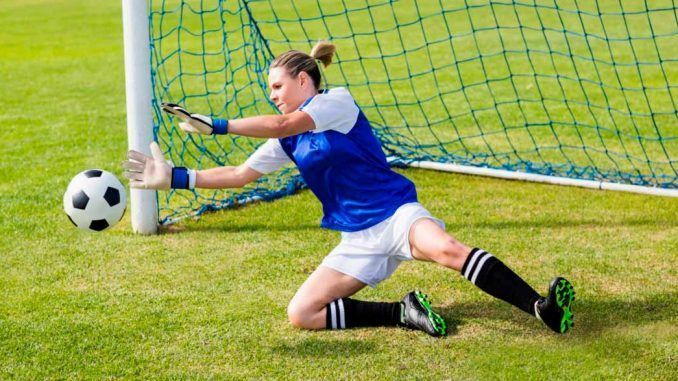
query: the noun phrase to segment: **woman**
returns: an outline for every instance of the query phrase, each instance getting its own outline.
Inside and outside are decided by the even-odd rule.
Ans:
[[[336,47],[328,42],[319,42],[309,55],[295,50],[283,53],[272,62],[269,72],[270,99],[280,111],[281,115],[269,115],[230,120],[213,119],[199,114],[192,114],[175,104],[163,104],[164,110],[182,119],[181,128],[188,133],[211,134],[232,134],[269,139],[242,164],[198,171],[169,167],[156,143],[151,144],[152,158],[132,150],[123,166],[131,187],[149,189],[235,188],[243,186],[291,162],[295,163],[307,185],[322,203],[324,216],[320,226],[342,232],[342,240],[302,285],[288,305],[288,319],[294,326],[307,329],[336,329],[371,326],[399,326],[422,330],[433,336],[446,335],[445,320],[432,310],[426,296],[418,291],[409,292],[401,302],[381,303],[361,301],[349,298],[367,285],[374,287],[392,274],[401,262],[413,259],[434,262],[457,271],[488,294],[503,300],[540,319],[555,332],[564,333],[572,326],[571,304],[574,299],[573,286],[560,276],[552,281],[547,297],[543,297],[498,259],[484,250],[467,246],[447,233],[443,222],[435,218],[418,202],[414,184],[403,176],[391,170],[367,119],[345,87],[320,91],[321,74],[317,59],[326,67],[330,64]]]

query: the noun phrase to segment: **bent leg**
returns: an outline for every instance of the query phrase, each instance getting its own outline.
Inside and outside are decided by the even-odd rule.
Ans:
[[[366,285],[350,276],[337,271],[325,266],[320,266],[301,287],[288,306],[288,315],[290,322],[298,328],[313,329],[342,329],[356,327],[389,326],[397,326],[401,321],[401,302],[372,302],[356,300],[348,298]]]
[[[295,326],[299,328],[312,329],[326,329],[327,305],[335,300],[353,295],[365,287],[366,284],[350,276],[324,266],[319,266],[302,285],[288,305],[288,319]]]

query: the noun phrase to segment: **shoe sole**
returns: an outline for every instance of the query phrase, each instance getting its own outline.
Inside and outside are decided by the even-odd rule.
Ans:
[[[574,314],[572,310],[573,303],[575,300],[575,293],[573,285],[567,280],[563,278],[558,278],[555,288],[556,303],[562,312],[560,327],[560,332],[564,333],[574,326],[573,320],[574,318]]]
[[[432,310],[430,303],[426,295],[419,291],[415,291],[415,296],[423,308],[426,309],[428,318],[432,325],[436,333],[441,336],[445,336],[447,332],[446,331],[447,328],[445,320],[438,314]]]

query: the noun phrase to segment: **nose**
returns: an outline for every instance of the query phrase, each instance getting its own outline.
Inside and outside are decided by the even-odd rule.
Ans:
[[[269,96],[270,100],[275,102],[277,98],[277,96],[274,91],[271,91],[271,92]]]

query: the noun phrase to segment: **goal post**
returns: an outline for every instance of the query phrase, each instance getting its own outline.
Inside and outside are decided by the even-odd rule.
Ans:
[[[122,0],[124,48],[126,99],[128,142],[128,148],[151,155],[149,146],[153,139],[153,128],[151,71],[149,38],[148,4],[146,0]],[[158,222],[157,192],[149,190],[130,189],[132,230],[141,234],[153,234],[157,232]]]
[[[539,0],[521,1],[476,0],[453,1],[381,0],[312,1],[274,0],[123,0],[130,147],[146,152],[149,139],[155,138],[174,164],[198,169],[241,164],[264,140],[229,135],[220,137],[187,135],[158,107],[163,101],[181,104],[191,111],[226,119],[279,112],[269,100],[265,73],[275,56],[291,48],[308,52],[316,41],[327,38],[338,47],[333,64],[322,72],[327,87],[347,87],[371,123],[383,149],[393,164],[521,180],[678,197],[678,45],[677,8],[675,1],[629,2],[614,0],[596,2]],[[297,170],[291,166],[239,189],[157,192],[157,202],[151,192],[138,192],[135,199],[148,198],[136,205],[155,208],[139,215],[150,216],[162,224],[256,200],[269,200],[288,195],[305,186]],[[132,191],[134,221],[135,195]]]
[[[400,164],[414,167],[454,173],[498,178],[510,180],[526,181],[565,186],[570,186],[593,189],[618,191],[651,195],[660,196],[678,197],[678,189],[672,189],[616,183],[597,180],[589,180],[521,172],[490,168],[428,161],[413,161]]]

